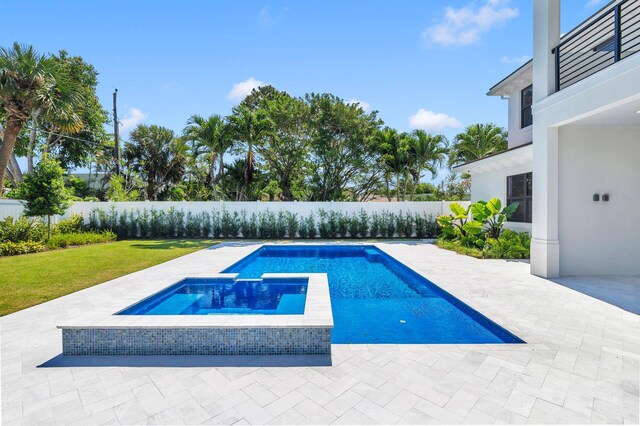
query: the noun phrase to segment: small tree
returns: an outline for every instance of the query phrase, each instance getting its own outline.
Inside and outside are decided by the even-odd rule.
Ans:
[[[71,194],[65,186],[64,179],[64,171],[57,161],[46,156],[45,155],[35,168],[33,172],[25,175],[24,180],[20,185],[17,192],[20,198],[26,201],[25,215],[30,216],[47,216],[48,238],[50,238],[51,232],[51,215],[63,215],[71,203]]]

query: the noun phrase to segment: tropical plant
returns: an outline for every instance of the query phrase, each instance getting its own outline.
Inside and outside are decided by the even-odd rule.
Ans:
[[[10,256],[17,255],[40,252],[45,250],[47,248],[40,242],[34,241],[30,241],[14,242],[9,241],[5,242],[0,242],[0,256]]]
[[[492,238],[496,239],[500,237],[504,224],[510,216],[512,216],[516,211],[520,203],[515,202],[503,208],[500,199],[496,198],[492,198],[487,202],[483,201],[479,201],[471,205],[471,212],[475,221],[478,221],[482,223],[486,238]]]
[[[411,156],[409,152],[410,144],[408,135],[399,133],[395,129],[387,128],[377,131],[375,137],[376,145],[382,157],[382,163],[385,170],[386,187],[389,188],[389,179],[391,175],[395,176],[396,196],[396,201],[401,201],[401,193],[402,177],[406,181],[409,171],[409,166],[411,162]]]
[[[498,153],[507,149],[507,131],[503,128],[491,123],[489,124],[482,124],[478,123],[467,126],[463,132],[455,136],[449,151],[449,166],[477,160]]]
[[[0,48],[0,109],[6,120],[3,139],[0,149],[0,194],[3,194],[5,173],[19,134],[27,121],[36,110],[45,115],[55,116],[61,127],[68,130],[81,128],[81,119],[77,112],[78,107],[82,104],[83,96],[77,85],[73,84],[66,74],[65,69],[49,56],[38,54],[32,46],[22,45],[15,42],[11,48]]]
[[[171,187],[181,181],[185,172],[187,156],[187,146],[183,140],[174,137],[173,131],[163,127],[154,125],[148,126],[140,124],[130,133],[130,141],[125,144],[123,154],[127,166],[140,175],[143,182],[145,199],[155,201],[169,196]]]
[[[227,119],[232,127],[234,138],[244,146],[245,156],[244,183],[245,188],[249,186],[253,181],[254,177],[254,146],[260,142],[272,128],[272,123],[268,118],[265,112],[259,109],[253,110],[247,107],[241,105],[233,108],[232,113]]]
[[[453,203],[450,205],[451,215],[442,215],[438,216],[437,221],[442,228],[443,237],[451,239],[457,238],[464,244],[477,244],[482,238],[478,237],[482,231],[482,222],[470,218],[470,213],[471,205],[467,208],[462,207],[459,203]]]
[[[193,158],[197,160],[199,157],[204,156],[209,170],[209,178],[214,202],[219,199],[217,189],[217,185],[221,180],[224,174],[224,154],[231,148],[232,142],[231,131],[230,127],[222,116],[216,114],[205,118],[199,115],[191,115],[183,132],[183,137],[192,143],[191,152]],[[218,171],[216,174],[216,167],[218,167]]]
[[[518,233],[509,229],[505,229],[501,234],[499,238],[488,238],[484,251],[485,257],[492,258],[521,259],[526,259],[530,257],[530,246],[531,238],[527,232]]]
[[[413,180],[411,191],[410,200],[413,201],[415,196],[416,188],[422,177],[424,170],[429,171],[434,179],[437,175],[438,171],[445,161],[448,152],[447,139],[442,135],[432,135],[427,133],[423,130],[416,130],[411,134],[410,153],[410,157],[412,161],[409,167],[409,171]]]
[[[66,234],[67,233],[79,233],[84,231],[84,220],[81,214],[74,213],[69,216],[69,218],[60,220],[56,225],[55,230],[60,233]]]
[[[29,241],[39,241],[43,240],[46,234],[46,229],[40,220],[30,220],[25,216],[15,219],[11,216],[7,216],[4,220],[0,221],[0,242],[11,242],[15,243]]]

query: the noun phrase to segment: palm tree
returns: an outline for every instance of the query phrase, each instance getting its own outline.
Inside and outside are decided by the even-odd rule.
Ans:
[[[423,130],[415,130],[412,134],[410,153],[411,152],[413,163],[410,169],[410,173],[413,179],[412,189],[410,199],[413,202],[416,188],[422,176],[424,169],[432,173],[432,179],[436,177],[438,170],[443,164],[446,158],[448,150],[448,144],[446,138],[442,135],[432,135],[427,133]]]
[[[77,111],[83,100],[82,94],[75,85],[71,84],[65,72],[51,57],[38,54],[32,47],[15,43],[10,49],[0,48],[0,106],[6,115],[6,123],[3,140],[0,146],[0,194],[3,194],[5,173],[18,136],[24,125],[34,113],[55,117],[61,128],[71,131],[81,128],[82,124]]]
[[[249,186],[253,180],[254,168],[254,145],[258,144],[270,131],[272,127],[272,123],[267,116],[265,112],[259,109],[253,110],[245,106],[240,105],[233,109],[233,114],[227,118],[232,127],[235,138],[239,141],[246,144],[246,153],[244,177],[245,189]]]
[[[223,155],[231,146],[232,140],[230,136],[230,129],[222,116],[215,114],[205,118],[199,115],[192,115],[189,119],[183,133],[184,138],[193,143],[192,153],[195,159],[202,154],[206,154],[209,165],[209,171],[213,194],[214,201],[218,201],[218,196],[216,187],[218,182],[222,179],[224,172],[224,166]],[[215,173],[216,164],[218,167],[218,174]]]
[[[396,182],[396,200],[400,201],[401,176],[406,176],[410,160],[408,149],[409,148],[406,134],[399,134],[397,130],[387,127],[377,132],[375,137],[379,152],[381,153],[385,170],[385,179],[387,182],[387,194],[389,191],[389,177],[395,174]]]
[[[188,148],[184,141],[179,138],[174,137],[174,132],[164,127],[154,125],[148,126],[139,124],[130,134],[130,141],[125,144],[123,154],[126,163],[134,172],[138,173],[144,182],[146,199],[148,200],[157,201],[160,196],[165,194],[170,190],[172,185],[181,181],[186,169],[187,153]]]
[[[494,124],[478,124],[469,125],[464,132],[455,136],[449,154],[449,166],[474,161],[507,149],[507,130]]]

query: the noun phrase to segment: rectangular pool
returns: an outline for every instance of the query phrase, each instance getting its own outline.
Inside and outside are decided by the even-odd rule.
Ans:
[[[302,246],[283,245],[279,246],[268,245],[262,247],[225,270],[224,273],[238,273],[238,279],[258,279],[265,273],[324,273],[328,275],[329,287],[334,323],[332,343],[524,343],[519,338],[462,302],[400,262],[373,246],[316,245]]]
[[[118,313],[120,315],[217,315],[240,314],[285,315],[300,315],[304,313],[308,281],[307,279],[238,279],[187,278]]]

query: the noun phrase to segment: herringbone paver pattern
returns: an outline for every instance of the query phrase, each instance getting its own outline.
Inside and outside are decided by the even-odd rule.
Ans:
[[[313,424],[546,423],[639,423],[640,317],[603,302],[545,280],[530,276],[525,263],[476,260],[440,250],[429,244],[379,244],[380,247],[528,342],[522,345],[334,345],[330,366],[317,365],[326,359],[288,358],[287,362],[321,361],[314,366],[276,366],[282,359],[213,357],[192,359],[166,357],[90,359],[95,365],[59,358],[61,339],[56,323],[79,315],[87,309],[108,309],[109,300],[157,279],[171,279],[187,270],[197,273],[216,272],[256,247],[227,247],[199,252],[165,264],[10,315],[2,318],[2,424]],[[49,360],[49,367],[37,367]]]

